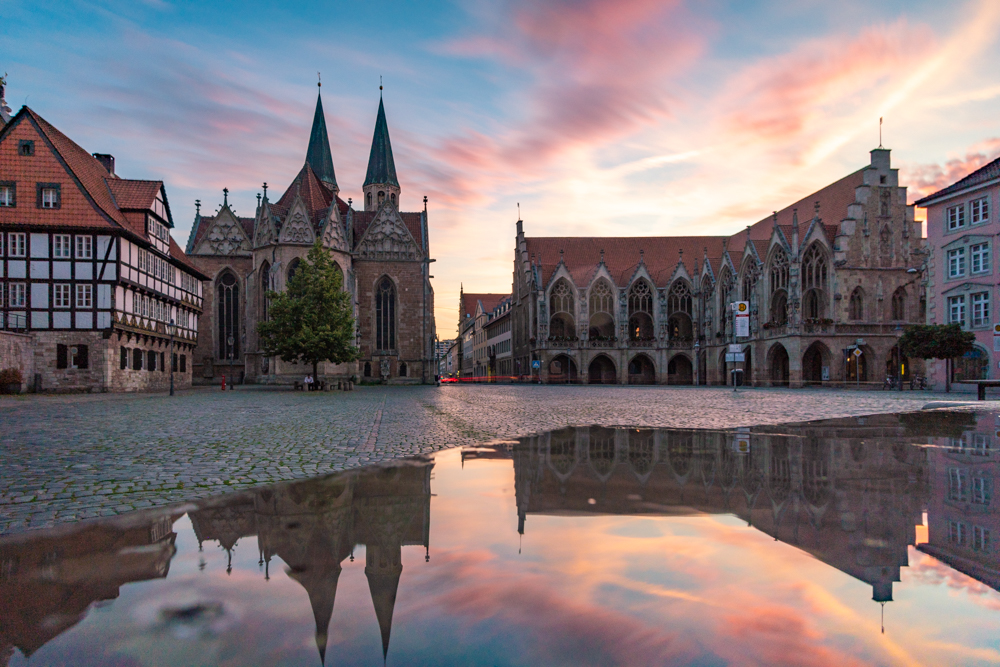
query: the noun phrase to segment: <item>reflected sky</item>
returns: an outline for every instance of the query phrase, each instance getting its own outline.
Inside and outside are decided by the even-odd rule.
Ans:
[[[832,420],[728,432],[663,429],[571,428],[506,443],[441,452],[436,456],[218,498],[188,506],[0,539],[0,665],[285,665],[354,664],[573,665],[722,664],[994,664],[1000,661],[1000,516],[992,499],[1000,418],[992,413],[931,413]]]

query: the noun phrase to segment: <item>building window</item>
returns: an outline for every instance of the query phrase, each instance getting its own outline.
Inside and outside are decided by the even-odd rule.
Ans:
[[[71,285],[67,283],[54,284],[54,308],[69,308],[71,304]]]
[[[26,283],[10,283],[8,288],[9,292],[9,306],[13,308],[22,308],[26,306]]]
[[[955,358],[952,363],[952,382],[962,382],[970,380],[983,380],[988,379],[989,371],[989,362],[987,353],[981,348],[977,346],[961,357]]]
[[[88,362],[88,346],[84,345],[77,345],[70,348],[71,358],[71,368],[80,369],[87,369],[89,365]]]
[[[956,324],[965,325],[965,296],[963,295],[950,297],[948,299],[948,309],[949,323]]]
[[[973,440],[973,447],[971,453],[972,455],[985,457],[990,455],[991,450],[990,435],[985,433],[975,433]]]
[[[988,326],[990,317],[989,298],[989,292],[971,294],[972,327]]]
[[[146,371],[155,371],[157,364],[157,354],[154,350],[150,350],[146,352]]]
[[[906,320],[906,292],[904,287],[899,287],[893,294],[891,301],[891,320]]]
[[[966,500],[968,484],[965,471],[958,468],[952,468],[948,470],[949,476],[948,499],[952,501],[963,502]]]
[[[230,271],[225,271],[217,283],[218,321],[218,347],[220,359],[237,359],[240,355],[239,317],[239,292],[236,276]]]
[[[120,347],[120,370],[127,370],[129,365],[129,350],[124,347]]]
[[[60,194],[61,188],[59,184],[51,183],[36,183],[37,193],[37,199],[36,204],[38,208],[49,209],[56,209],[60,208]]]
[[[93,256],[92,251],[92,237],[88,236],[76,236],[76,259],[92,259]]]
[[[186,355],[182,354],[181,356],[180,354],[180,372],[185,374],[186,370]]]
[[[966,257],[965,248],[959,248],[948,251],[948,270],[950,278],[964,277],[966,273],[966,264],[965,266]]]
[[[382,351],[395,349],[395,289],[391,280],[387,277],[383,277],[379,283],[376,292],[375,314],[376,328],[376,349]]]
[[[864,296],[861,288],[857,287],[851,294],[849,302],[849,319],[852,320],[859,321],[864,319]]]
[[[34,140],[19,140],[18,153],[22,156],[30,156],[34,155]]]
[[[16,203],[16,182],[5,181],[7,182],[0,182],[0,207],[15,207]]]
[[[132,352],[132,370],[142,370],[143,364],[143,353],[141,349],[135,348]]]
[[[984,527],[978,526],[973,527],[973,541],[972,548],[977,551],[990,551],[990,531]]]
[[[89,284],[76,284],[76,309],[88,309],[93,307],[92,302],[93,286]]]
[[[26,233],[8,233],[8,257],[26,257]]]
[[[976,274],[989,273],[991,269],[990,254],[990,250],[989,243],[981,243],[970,246],[971,266],[971,273]]]
[[[959,229],[965,226],[966,221],[965,214],[965,204],[953,207],[947,209],[947,225],[949,231]]]
[[[990,484],[991,479],[984,477],[975,477],[972,481],[972,502],[981,505],[989,505],[991,493]]]
[[[971,219],[971,224],[980,224],[988,221],[989,217],[989,205],[988,198],[985,197],[975,200],[970,203]]]
[[[67,258],[71,257],[71,237],[68,235],[57,234],[53,236],[53,258]]]
[[[402,377],[407,377],[407,364],[404,362],[402,362],[399,367],[399,376]]]
[[[949,521],[949,540],[953,545],[960,546],[966,546],[967,537],[966,535],[967,529],[963,523],[955,521]]]
[[[363,372],[363,376],[366,377],[371,377],[371,363],[369,362],[365,362]]]

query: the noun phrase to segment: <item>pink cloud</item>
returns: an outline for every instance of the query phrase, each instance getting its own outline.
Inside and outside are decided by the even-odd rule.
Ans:
[[[909,198],[911,202],[933,193],[954,183],[999,157],[1000,157],[1000,138],[992,138],[975,144],[969,148],[963,158],[953,158],[942,164],[919,164],[901,168],[901,182],[907,185]]]
[[[904,573],[908,581],[912,580],[923,585],[945,585],[949,588],[956,591],[962,591],[969,595],[972,601],[995,611],[1000,611],[1000,594],[990,587],[922,552],[911,548],[910,553],[911,561],[908,568]]]

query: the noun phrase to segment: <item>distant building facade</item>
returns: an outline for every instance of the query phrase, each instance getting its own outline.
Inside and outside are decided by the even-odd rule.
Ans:
[[[882,383],[887,375],[910,377],[910,364],[899,356],[897,341],[904,324],[924,321],[925,298],[918,275],[926,254],[922,233],[886,148],[872,150],[870,164],[731,236],[591,238],[575,237],[532,237],[517,223],[511,308],[514,365],[525,375],[536,361],[540,381],[633,384],[729,384],[735,362],[727,362],[728,345],[737,343],[746,361],[735,363],[752,385],[799,386],[806,384]],[[737,302],[749,303],[749,336],[736,338],[732,305]]]
[[[510,307],[510,299],[508,295],[490,312],[486,326],[486,335],[487,373],[490,378],[510,379],[513,374],[511,350]]]
[[[189,387],[202,307],[202,274],[169,235],[174,226],[165,188],[161,181],[123,179],[116,174],[112,155],[90,154],[27,106],[14,116],[0,115],[0,328],[25,334],[19,346],[29,345],[34,357],[25,384],[43,391],[130,391],[165,390],[170,384],[171,367],[177,387]],[[0,108],[4,106],[0,80]]]
[[[286,283],[317,240],[327,249],[343,277],[345,290],[351,292],[361,360],[344,364],[320,363],[320,378],[346,378],[402,384],[432,382],[434,378],[434,297],[428,274],[430,264],[426,198],[422,212],[400,212],[401,189],[396,174],[384,108],[380,99],[363,193],[363,211],[340,199],[321,100],[318,96],[304,166],[277,201],[271,201],[265,184],[254,217],[237,217],[225,195],[220,209],[211,217],[197,212],[188,243],[189,254],[210,278],[206,291],[207,315],[201,326],[202,339],[196,353],[196,375],[206,381],[234,372],[252,383],[291,383],[312,369],[265,355],[257,335],[257,324],[268,319],[268,291],[284,291]]]
[[[997,364],[1000,359],[1000,351],[993,349],[993,325],[998,322],[996,298],[1000,284],[1000,269],[997,265],[996,239],[1000,233],[1000,223],[997,219],[997,207],[1000,203],[1000,158],[951,185],[918,201],[915,205],[927,208],[927,237],[930,250],[926,270],[928,297],[927,323],[932,324],[960,324],[963,329],[976,333],[975,350],[961,358],[953,361],[952,377],[954,381],[997,378]],[[930,379],[936,388],[944,388],[947,363],[937,360],[930,362]]]
[[[508,295],[488,293],[464,293],[464,286],[460,291],[458,339],[461,343],[459,358],[460,377],[485,379],[487,374],[488,359],[486,327],[491,311]]]

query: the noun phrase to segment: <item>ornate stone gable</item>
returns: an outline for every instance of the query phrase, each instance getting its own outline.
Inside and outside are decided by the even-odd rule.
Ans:
[[[293,244],[312,245],[316,238],[308,211],[301,199],[297,197],[293,203],[285,219],[280,232],[278,242],[282,244]]]
[[[356,249],[356,254],[360,259],[379,260],[417,260],[420,256],[417,245],[401,218],[392,206],[387,202],[365,232]]]
[[[228,207],[224,207],[215,218],[208,230],[196,248],[194,254],[203,255],[248,255],[251,251],[250,242],[240,222],[232,213]]]
[[[326,221],[322,236],[322,243],[324,247],[341,251],[348,252],[349,248],[347,242],[345,228],[335,201],[331,208],[331,212]]]
[[[254,247],[258,248],[273,244],[277,241],[277,233],[273,218],[271,214],[270,207],[265,203],[255,224],[255,230]]]

